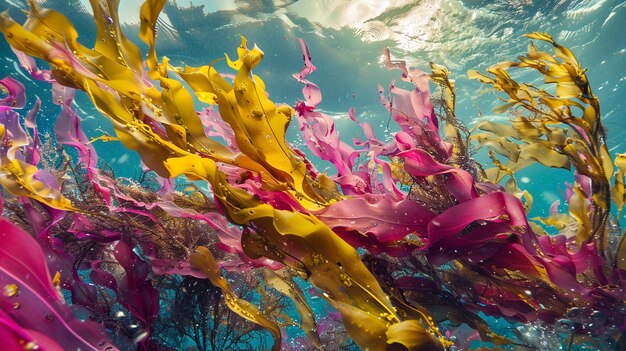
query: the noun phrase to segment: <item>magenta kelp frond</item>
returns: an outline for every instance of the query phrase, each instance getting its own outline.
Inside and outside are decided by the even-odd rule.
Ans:
[[[13,108],[20,109],[24,107],[26,102],[26,95],[24,87],[21,83],[10,77],[6,77],[0,80],[0,91],[6,93],[6,97],[0,100],[0,106],[7,106]]]
[[[89,321],[82,321],[75,317],[53,284],[43,252],[38,243],[27,233],[3,218],[0,222],[0,235],[2,242],[0,246],[0,286],[2,286],[2,295],[0,295],[1,323],[2,334],[7,337],[2,339],[8,350],[38,349],[57,350],[77,349],[92,350],[115,350],[101,326]]]

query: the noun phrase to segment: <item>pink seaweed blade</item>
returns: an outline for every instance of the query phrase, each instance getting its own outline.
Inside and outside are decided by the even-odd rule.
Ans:
[[[22,108],[25,106],[26,98],[25,90],[23,85],[19,82],[12,78],[8,76],[0,80],[0,85],[4,86],[7,92],[7,96],[0,100],[0,105],[9,107],[14,108]]]
[[[27,341],[25,336],[30,335],[31,340],[41,345],[42,349],[53,350],[65,349],[100,350],[118,350],[111,343],[101,327],[89,321],[80,321],[74,316],[53,285],[43,252],[36,240],[27,233],[2,217],[0,225],[0,286],[3,290],[0,300],[0,334]],[[55,336],[53,341],[40,335]]]

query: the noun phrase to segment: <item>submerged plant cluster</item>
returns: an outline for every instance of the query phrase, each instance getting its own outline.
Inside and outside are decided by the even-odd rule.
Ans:
[[[26,106],[25,88],[10,76],[0,81],[6,96],[0,103],[0,183],[2,191],[0,230],[0,337],[6,350],[151,350],[352,349],[387,350],[531,349],[626,348],[626,249],[619,223],[625,199],[626,155],[610,156],[597,99],[575,54],[542,32],[527,35],[552,47],[553,53],[542,52],[531,43],[527,55],[469,74],[497,91],[504,104],[496,112],[511,114],[510,123],[482,122],[469,131],[456,116],[454,83],[445,67],[431,63],[430,73],[410,69],[385,53],[387,68],[399,70],[410,91],[393,84],[380,90],[380,99],[400,130],[384,143],[368,123],[359,123],[352,109],[349,115],[364,134],[350,145],[342,141],[332,118],[317,110],[322,92],[308,77],[315,69],[306,42],[300,41],[305,67],[293,77],[303,84],[304,99],[292,107],[272,102],[255,70],[264,53],[242,40],[235,59],[225,56],[232,73],[219,73],[213,66],[175,67],[165,57],[159,61],[155,49],[156,22],[165,0],[147,0],[141,7],[139,37],[150,47],[144,61],[140,49],[123,35],[118,18],[116,0],[91,0],[97,32],[93,49],[79,44],[77,31],[63,15],[32,2],[28,19],[22,26],[3,13],[0,28],[23,68],[35,79],[52,86],[53,101],[60,109],[52,136],[38,132],[38,99],[23,120],[18,112]],[[570,170],[574,176],[565,193],[566,212],[555,203],[546,217],[529,218],[533,197],[515,182],[516,171],[533,164]],[[119,142],[140,155],[146,176],[136,181],[119,178],[99,160],[93,142]],[[75,91],[83,91],[117,133],[88,140],[73,104]],[[286,129],[294,118],[312,155],[333,164],[336,174],[325,174],[285,139]],[[543,87],[518,82],[508,74],[513,70],[535,71],[545,78]],[[495,167],[486,170],[472,158],[473,148],[485,148]],[[489,327],[492,320],[505,321],[512,331]],[[50,69],[39,68],[35,58],[48,62]],[[189,182],[172,181],[183,174]],[[197,111],[194,98],[204,105]],[[431,98],[430,84],[438,88]]]

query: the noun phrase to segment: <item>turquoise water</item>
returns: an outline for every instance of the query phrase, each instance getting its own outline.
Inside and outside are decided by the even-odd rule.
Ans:
[[[394,59],[406,61],[407,65],[428,70],[430,61],[448,67],[456,85],[456,115],[470,129],[485,120],[504,122],[507,118],[492,113],[494,107],[501,104],[485,86],[467,78],[466,72],[471,69],[482,71],[493,64],[525,54],[529,40],[521,35],[532,32],[547,32],[560,44],[570,48],[585,68],[591,87],[601,103],[602,120],[608,132],[607,145],[612,156],[626,152],[626,122],[621,114],[626,108],[626,31],[626,1],[452,1],[313,1],[194,1],[167,2],[157,24],[158,33],[156,47],[159,57],[166,56],[174,66],[199,66],[220,58],[227,52],[233,58],[242,36],[265,52],[264,62],[253,71],[266,83],[266,90],[273,101],[293,106],[302,98],[302,85],[291,76],[302,69],[302,54],[297,39],[302,37],[307,43],[317,70],[307,78],[320,87],[323,99],[316,109],[331,116],[345,143],[363,133],[347,114],[354,107],[357,121],[370,123],[381,141],[391,142],[399,128],[379,101],[378,84],[387,89],[390,81],[398,80],[398,71],[388,71],[383,64],[383,49],[388,47]],[[78,312],[95,317],[121,349],[252,349],[270,348],[273,342],[269,333],[251,324],[240,327],[241,340],[229,344],[228,324],[237,325],[236,318],[220,301],[223,292],[203,279],[180,275],[163,278],[151,272],[154,286],[158,285],[161,302],[157,326],[149,336],[138,317],[109,293],[110,314],[85,313],[83,306]],[[505,349],[566,350],[578,310],[571,310],[552,324],[520,323],[479,313],[496,333],[515,341],[516,345],[501,346]],[[528,217],[547,216],[551,205],[566,195],[565,182],[574,183],[571,172],[532,166],[517,174],[518,186],[534,195],[534,206]],[[50,85],[35,81],[21,68],[6,41],[0,40],[0,77],[11,76],[25,85],[31,107],[35,96],[43,99],[39,119],[40,133],[51,132],[59,109],[52,104]],[[359,349],[341,326],[339,313],[326,303],[324,292],[315,288],[301,276],[293,279],[318,320],[325,320],[323,350]],[[101,169],[111,169],[121,184],[142,179],[140,157],[117,142],[103,143],[95,142],[94,146],[102,163]],[[37,3],[65,14],[75,26],[82,43],[93,43],[96,33],[88,1],[51,0]],[[283,300],[263,301],[264,291],[270,287],[265,281],[238,285],[244,277],[226,276],[240,297],[258,305],[265,303],[285,304],[283,315],[276,318],[286,325],[299,318],[294,305]],[[115,134],[110,122],[95,109],[87,95],[78,93],[73,104],[88,137]],[[121,29],[146,53],[148,48],[138,37],[140,1],[122,1],[120,9]],[[609,335],[583,335],[590,339],[570,348],[583,350],[620,349],[617,343],[624,326]],[[294,147],[302,150],[320,171],[327,169],[330,176],[336,173],[331,163],[320,160],[307,150],[295,120],[288,129],[286,139]],[[299,326],[283,327],[284,349],[314,349]],[[7,10],[18,23],[25,21],[27,5],[17,0],[3,0],[0,11]],[[469,338],[469,329],[448,321],[439,326],[462,338]],[[73,262],[87,284],[98,285],[89,274],[89,267],[77,263]],[[150,254],[139,244],[132,251],[140,262],[151,262]],[[455,298],[454,283],[449,283],[439,291],[443,300]],[[514,78],[542,85],[540,76],[516,74]],[[474,156],[478,162],[486,166],[490,161],[484,150]],[[189,314],[200,313],[206,323],[200,328]],[[210,231],[203,221],[190,228],[199,232]],[[204,236],[193,243],[203,245],[216,241]],[[198,340],[198,328],[210,337],[210,342]],[[471,347],[495,347],[492,343],[472,342]],[[194,183],[208,195],[210,190],[204,182]],[[221,60],[214,65],[221,72],[228,69]],[[623,300],[609,309],[624,311]],[[193,310],[188,306],[213,306],[205,309]],[[463,348],[464,342],[458,342],[450,350]],[[626,224],[623,217],[614,219],[617,224]],[[181,179],[178,184],[184,189],[187,182]],[[171,227],[172,233],[182,229]],[[159,186],[152,184],[152,193]]]

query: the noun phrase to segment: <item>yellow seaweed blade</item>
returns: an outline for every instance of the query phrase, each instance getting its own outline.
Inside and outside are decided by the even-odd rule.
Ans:
[[[615,178],[613,187],[611,189],[611,196],[614,203],[616,204],[619,214],[618,218],[620,217],[625,203],[626,203],[625,176],[626,176],[626,154],[617,154],[614,163],[616,169],[615,174]]]
[[[520,153],[520,148],[519,144],[512,142],[506,137],[501,136],[488,133],[476,133],[471,136],[472,140],[478,143],[478,149],[486,146],[493,150],[497,153],[505,157],[514,162],[518,161]]]
[[[118,13],[119,0],[109,0],[105,1],[97,0],[90,0],[91,5],[93,12],[93,16],[96,26],[96,40],[94,46],[94,50],[110,58],[116,58],[119,63],[131,69],[136,73],[143,72],[143,64],[139,48],[133,43],[127,39],[121,29]]]
[[[528,50],[527,57],[532,60],[529,61],[532,62],[543,61],[547,62],[552,63],[557,63],[556,59],[550,54],[542,51],[537,50],[537,49],[533,42],[531,41],[528,46]]]
[[[626,173],[626,153],[621,153],[623,154],[617,154],[615,160],[615,165],[621,172]]]
[[[532,39],[536,39],[546,41],[552,43],[554,43],[553,39],[548,33],[542,32],[534,32],[532,33],[524,34],[524,36]]]
[[[620,170],[615,173],[615,180],[612,188],[611,189],[611,199],[615,204],[619,213],[618,218],[621,217],[622,210],[626,201],[626,195],[624,183],[624,173]]]
[[[323,346],[317,331],[317,324],[313,315],[313,312],[299,288],[291,279],[284,269],[280,271],[274,271],[267,269],[263,270],[264,279],[267,284],[280,292],[292,300],[301,319],[300,327],[304,331],[312,345],[319,350],[323,350]]]
[[[163,163],[169,156],[186,153],[174,144],[164,140],[154,133],[149,126],[138,120],[134,119],[132,114],[122,106],[116,98],[107,91],[99,88],[93,83],[88,84],[93,88],[86,90],[97,109],[110,119],[117,136],[124,146],[132,150],[138,151],[143,162],[149,167],[163,177],[168,177],[169,174]]]
[[[467,70],[467,75],[469,79],[477,79],[481,82],[483,83],[487,83],[491,84],[495,81],[490,77],[480,73],[478,71],[474,70]]]
[[[342,316],[343,324],[349,334],[359,346],[363,350],[385,350],[387,347],[387,338],[386,333],[388,328],[386,323],[372,314],[354,307],[348,304],[339,302],[331,302],[332,306],[339,311]]]
[[[221,275],[220,267],[209,250],[206,247],[200,246],[196,248],[196,252],[192,253],[190,259],[193,266],[201,270],[206,275],[213,285],[221,289],[227,306],[234,312],[242,317],[267,329],[272,335],[274,339],[274,344],[271,351],[279,351],[281,348],[281,334],[278,325],[274,322],[266,318],[256,306],[245,300],[238,298],[232,290],[226,280]]]
[[[53,39],[59,42],[68,44],[71,49],[75,49],[78,35],[75,29],[69,20],[62,14],[56,11],[49,9],[40,9],[34,1],[35,0],[29,0],[30,11],[28,19],[24,25],[24,28],[37,36],[42,38]]]
[[[572,217],[576,219],[578,226],[576,237],[576,244],[579,246],[586,242],[593,234],[592,229],[592,224],[589,218],[590,206],[590,202],[586,199],[586,195],[577,184],[573,187],[574,192],[569,201],[569,212]]]
[[[154,45],[155,45],[156,30],[156,22],[161,11],[165,3],[165,0],[146,0],[142,5],[140,9],[140,29],[139,36],[149,47],[148,57],[147,57],[146,62],[149,69],[149,76],[153,79],[157,79],[161,76],[158,71],[158,66],[156,52]]]
[[[54,208],[61,210],[76,211],[77,209],[72,206],[71,201],[62,195],[60,191],[50,187],[43,182],[34,178],[34,176],[38,171],[37,167],[16,159],[11,160],[5,159],[0,165],[0,185],[6,190],[13,195],[18,196],[28,197]]]
[[[614,164],[609,152],[606,143],[600,147],[600,158],[599,163],[600,169],[607,183],[609,183],[613,175],[614,169]]]
[[[161,97],[163,102],[163,113],[168,117],[169,125],[181,127],[184,132],[184,148],[191,146],[196,150],[209,156],[213,156],[225,161],[234,157],[227,147],[207,137],[205,133],[204,127],[196,113],[194,107],[193,99],[190,93],[185,89],[181,83],[173,79],[160,76],[162,89]]]
[[[399,344],[404,346],[409,351],[430,351],[441,350],[443,346],[432,334],[428,333],[420,322],[416,320],[409,320],[391,325],[386,332],[387,340],[387,345]],[[449,347],[453,345],[445,345]]]
[[[560,213],[552,214],[547,217],[536,217],[532,220],[537,220],[545,225],[554,227],[558,230],[562,230],[566,228],[571,225],[576,223],[575,219],[569,215]]]
[[[0,16],[0,29],[8,43],[15,49],[29,55],[49,61],[51,65],[56,64],[59,60],[55,57],[51,55],[52,48],[49,44],[42,40],[37,36],[18,24],[9,17],[7,12],[3,12]]]
[[[525,159],[532,159],[548,167],[557,168],[570,169],[570,159],[566,156],[556,151],[547,143],[536,142],[531,144],[523,145],[521,148],[520,158]]]
[[[214,68],[210,66],[192,67],[187,66],[184,68],[174,68],[174,72],[186,82],[200,101],[212,105],[217,103],[217,97],[214,91],[215,91],[214,84],[218,84],[219,89],[226,90],[230,89],[230,85],[224,80],[220,80],[210,81],[208,77],[217,73]]]
[[[517,105],[518,103],[519,102],[514,100],[512,101],[507,101],[506,103],[499,106],[497,106],[493,108],[493,112],[496,114],[500,114],[504,112]]]
[[[449,111],[453,114],[455,113],[456,97],[454,88],[455,84],[454,80],[449,80],[449,73],[448,69],[444,66],[430,62],[431,69],[431,73],[430,78],[436,83],[440,86],[447,107]]]
[[[272,101],[268,99],[265,92],[255,79],[250,77],[250,71],[262,55],[253,50],[246,54],[240,59],[243,63],[234,81],[234,92],[238,114],[243,123],[243,130],[239,130],[250,138],[253,145],[259,152],[260,159],[258,161],[263,165],[277,178],[292,184],[296,190],[305,193],[304,185],[306,173],[306,167],[303,161],[295,156],[294,152],[285,144],[285,130],[293,112],[289,110],[279,111]]]
[[[519,135],[518,139],[522,141],[533,142],[542,138],[546,131],[542,125],[543,120],[537,121],[536,119],[520,116],[510,121],[511,127],[518,131],[514,134]]]
[[[306,208],[313,210],[318,209],[328,204],[330,200],[336,200],[341,197],[336,190],[329,192],[327,187],[321,187],[323,191],[318,191],[314,181],[307,175],[305,163],[291,148],[285,141],[285,133],[293,111],[290,107],[283,106],[277,107],[267,96],[261,78],[251,74],[251,70],[259,63],[263,56],[262,52],[256,47],[251,50],[246,49],[245,37],[238,49],[239,60],[230,62],[230,66],[239,70],[231,87],[215,70],[206,69],[208,85],[204,80],[193,76],[201,69],[186,69],[181,76],[195,83],[195,87],[214,94],[223,120],[229,124],[234,132],[238,147],[244,154],[257,163],[278,182],[283,182],[298,201]]]

